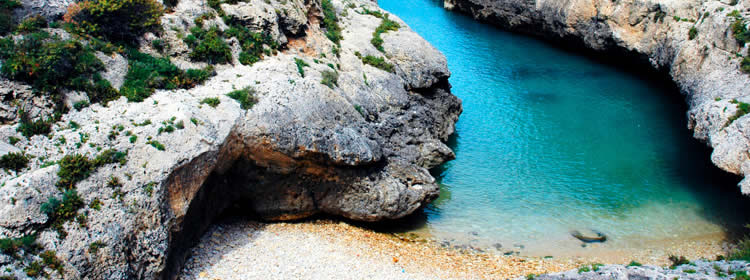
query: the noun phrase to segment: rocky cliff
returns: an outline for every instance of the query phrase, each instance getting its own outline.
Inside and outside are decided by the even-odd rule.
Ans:
[[[445,0],[445,8],[464,12],[479,20],[488,22],[504,29],[540,36],[560,44],[591,50],[615,59],[636,62],[668,75],[679,86],[689,105],[688,125],[694,132],[695,137],[713,147],[712,161],[717,166],[726,171],[746,177],[750,172],[750,119],[746,116],[750,99],[750,75],[741,70],[750,71],[750,59],[742,57],[750,55],[743,41],[748,41],[747,25],[750,14],[750,1],[662,0],[488,0]],[[746,179],[739,183],[743,193],[750,194],[750,180]]]
[[[228,21],[268,37],[261,60],[244,64],[242,39],[225,36],[231,51],[230,61],[212,64],[213,77],[193,88],[161,89],[137,103],[124,97],[100,104],[77,91],[65,91],[66,112],[51,123],[51,131],[45,135],[22,136],[20,109],[32,117],[42,117],[55,106],[33,92],[30,84],[0,77],[2,99],[0,135],[3,154],[22,153],[30,160],[25,167],[0,173],[0,237],[7,247],[0,246],[0,276],[22,278],[42,276],[71,279],[142,279],[173,278],[181,266],[186,253],[215,217],[229,207],[269,220],[289,220],[325,213],[362,221],[402,218],[438,196],[438,187],[428,170],[455,156],[445,144],[462,109],[460,101],[451,94],[445,57],[395,16],[387,17],[373,2],[362,0],[275,0],[217,1],[179,0],[161,18],[161,32],[145,34],[137,39],[139,51],[157,58],[164,57],[183,70],[209,66],[192,55],[188,34],[217,28],[229,35]],[[99,74],[116,89],[129,82],[134,55],[95,53],[106,68]],[[25,0],[15,14],[22,19],[38,13],[51,21],[62,17],[71,1],[47,1]],[[333,42],[328,35],[332,28],[323,24],[332,9],[341,32],[340,43]],[[380,44],[374,43],[375,30],[386,21],[397,23],[379,34]],[[91,166],[85,173],[70,175],[72,166]],[[71,186],[80,199],[67,205]],[[25,244],[23,237],[35,236],[36,245]],[[51,28],[46,31],[70,37],[65,31]],[[74,161],[72,154],[92,159],[92,164],[80,159]],[[77,179],[70,184],[61,184],[61,177]],[[73,205],[72,213],[54,211]],[[16,42],[25,35],[10,35]]]

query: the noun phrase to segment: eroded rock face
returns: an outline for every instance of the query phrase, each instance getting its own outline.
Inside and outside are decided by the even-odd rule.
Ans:
[[[719,1],[633,0],[629,1],[590,0],[445,0],[445,7],[470,14],[477,19],[491,23],[505,29],[538,35],[557,42],[590,49],[624,59],[638,60],[660,71],[667,72],[685,95],[689,106],[688,125],[694,132],[694,136],[714,148],[712,160],[715,165],[729,172],[746,177],[750,172],[750,142],[747,136],[750,132],[750,119],[746,115],[731,122],[737,111],[736,101],[750,103],[750,74],[740,72],[741,55],[747,55],[748,48],[737,43],[729,26],[736,20],[729,13],[735,10],[746,19],[750,17],[750,0],[741,0],[735,5]],[[750,180],[745,179],[740,184],[743,193],[750,194]],[[693,40],[688,37],[691,26],[696,29],[697,35]]]
[[[144,279],[171,278],[179,269],[188,249],[218,214],[231,205],[268,220],[290,220],[324,212],[366,222],[406,216],[437,197],[439,188],[427,170],[455,156],[443,142],[454,132],[454,126],[461,111],[461,101],[451,94],[445,57],[395,17],[402,28],[383,34],[385,55],[370,44],[372,33],[382,20],[355,12],[361,5],[378,10],[372,1],[333,1],[343,32],[339,56],[333,53],[334,46],[321,29],[320,1],[250,1],[221,6],[226,12],[245,16],[248,26],[273,35],[286,47],[250,67],[239,64],[235,49],[234,64],[216,65],[217,75],[202,85],[189,90],[161,90],[141,103],[128,103],[124,97],[103,106],[99,104],[67,113],[54,125],[51,136],[20,137],[13,122],[0,127],[0,141],[19,136],[15,147],[34,157],[29,167],[18,173],[11,171],[0,176],[0,237],[19,237],[39,230],[38,240],[46,250],[54,250],[64,262],[65,279]],[[105,148],[127,151],[127,163],[103,166],[75,187],[87,206],[78,212],[87,215],[86,226],[71,220],[62,226],[68,234],[64,239],[46,225],[48,218],[39,210],[49,197],[62,195],[56,187],[58,166],[49,164],[76,152],[92,158]],[[169,46],[165,52],[179,68],[202,66],[188,59],[189,50],[177,36],[194,26],[194,18],[212,10],[195,0],[182,0],[163,18],[164,32],[162,38]],[[108,70],[102,75],[114,85],[122,84],[125,63],[123,56],[101,57]],[[251,109],[244,109],[226,93],[249,87],[258,101]],[[381,56],[396,67],[393,74],[363,63],[355,54]],[[10,258],[0,258],[0,270],[8,268],[21,279],[25,274],[20,263]],[[329,87],[321,83],[323,71],[338,72],[337,84]],[[144,36],[141,51],[159,55],[149,47],[154,35]],[[170,133],[158,131],[168,121],[184,126]],[[200,103],[202,99],[216,96],[221,102],[215,107]],[[304,78],[298,71],[294,58],[306,61]],[[99,211],[90,206],[95,199],[103,203]],[[102,245],[98,250],[89,250],[92,243]],[[161,143],[166,150],[158,150],[153,143]],[[119,186],[108,183],[117,177]],[[53,279],[61,276],[50,270]],[[223,24],[211,21],[203,24]]]

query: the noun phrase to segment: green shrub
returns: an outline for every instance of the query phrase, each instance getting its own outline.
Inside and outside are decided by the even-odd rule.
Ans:
[[[673,263],[670,266],[670,268],[674,269],[676,267],[682,265],[689,264],[690,262],[683,256],[677,256],[671,255],[667,258]]]
[[[198,61],[204,61],[212,64],[216,63],[220,64],[227,63],[232,61],[232,56],[230,48],[223,38],[220,30],[215,26],[206,31],[201,30],[200,32],[191,34],[197,38],[197,42],[191,53],[189,55],[191,59]]]
[[[159,142],[155,140],[151,140],[146,143],[152,146],[158,150],[163,151],[165,150],[165,146]]]
[[[298,73],[303,77],[305,77],[305,74],[304,67],[308,67],[310,65],[303,60],[298,58],[294,58],[294,60],[298,70]]]
[[[59,275],[63,275],[64,271],[64,269],[61,261],[57,257],[55,252],[47,250],[47,251],[42,252],[39,256],[41,257],[43,262],[45,266],[49,268],[58,271]]]
[[[107,244],[99,240],[97,240],[89,245],[89,253],[94,254],[96,254],[100,248],[103,248]]]
[[[68,13],[64,16],[64,20],[72,25],[74,32],[84,35],[89,35],[110,41],[120,42],[128,44],[132,44],[139,37],[147,32],[156,31],[160,28],[160,21],[164,11],[163,6],[156,0],[123,0],[119,1],[103,0],[88,0],[72,4],[68,9]]]
[[[13,10],[17,8],[21,7],[21,3],[15,0],[0,0],[0,35],[6,34],[13,30],[13,24],[14,26],[13,17]]]
[[[364,63],[385,71],[387,72],[391,72],[391,73],[395,72],[395,67],[391,64],[386,62],[384,58],[368,55],[362,58],[362,62]]]
[[[45,120],[39,119],[35,120],[31,120],[25,112],[22,109],[19,114],[20,116],[19,126],[17,127],[16,131],[21,133],[25,137],[31,137],[35,135],[45,135],[51,132],[51,125],[52,121],[51,119]]]
[[[626,266],[631,267],[638,267],[642,266],[642,264],[636,261],[632,261]]]
[[[740,68],[742,72],[749,73],[750,73],[750,52],[749,50],[749,54],[743,58],[743,59],[740,64]]]
[[[48,23],[45,17],[39,15],[35,15],[25,19],[17,26],[16,30],[21,33],[32,33],[37,32],[44,28],[48,27]]]
[[[226,95],[233,99],[238,101],[240,104],[242,109],[249,109],[256,103],[256,99],[254,97],[255,90],[251,87],[247,87],[240,90],[236,90],[231,92]]]
[[[4,238],[0,239],[0,250],[3,254],[8,255],[14,257],[18,257],[17,253],[19,250],[23,250],[27,253],[32,253],[36,252],[39,248],[39,246],[36,242],[37,235],[26,235],[19,238]]]
[[[325,36],[337,45],[339,45],[342,38],[341,29],[338,24],[338,20],[335,9],[333,5],[330,0],[322,0],[321,5],[322,10],[324,17],[322,24],[326,31]]]
[[[160,39],[156,39],[152,41],[151,42],[151,46],[160,53],[165,51],[166,47],[166,43],[162,40]]]
[[[26,34],[21,42],[4,41],[0,44],[4,50],[0,54],[0,59],[5,59],[0,72],[10,79],[22,81],[31,84],[35,91],[47,94],[60,106],[62,98],[59,93],[63,88],[88,92],[92,101],[113,99],[113,91],[109,85],[97,72],[104,70],[104,65],[94,54],[94,50],[89,46],[85,46],[78,41],[70,40],[62,40],[58,37],[51,38],[49,34],[44,32]]]
[[[333,90],[334,86],[338,86],[338,73],[334,71],[324,71],[322,72],[321,73],[322,77],[321,84],[323,84],[327,86]]]
[[[95,168],[103,166],[109,164],[118,163],[121,165],[125,165],[127,162],[127,152],[123,152],[112,149],[109,149],[102,152],[94,159],[92,163]]]
[[[17,172],[27,167],[29,162],[28,157],[21,153],[9,153],[0,157],[0,168],[7,170],[12,170]]]
[[[385,14],[382,18],[382,22],[376,29],[373,33],[373,37],[371,40],[372,45],[376,47],[379,51],[385,53],[385,51],[382,45],[384,42],[381,35],[389,31],[394,31],[399,30],[400,26],[397,22],[393,21],[388,18],[388,14]]]
[[[41,211],[48,216],[48,224],[50,224],[52,228],[56,230],[62,240],[67,235],[63,228],[63,224],[67,221],[69,221],[75,218],[78,210],[84,206],[84,203],[74,189],[71,189],[64,192],[62,198],[59,199],[54,197],[50,197],[47,202],[41,205]]]
[[[226,38],[234,37],[238,39],[242,50],[239,55],[239,61],[244,65],[251,65],[261,60],[263,56],[268,50],[264,49],[263,45],[268,45],[273,50],[279,49],[279,44],[269,36],[254,32],[243,26],[238,24],[232,24],[228,30],[224,34]]]
[[[688,36],[689,40],[692,40],[696,38],[698,34],[698,31],[695,26],[691,27],[688,33]]]
[[[37,261],[34,261],[24,268],[24,271],[28,277],[37,278],[47,277],[45,270],[44,272],[44,267],[41,262]]]
[[[214,97],[212,98],[205,98],[199,102],[201,103],[199,104],[205,104],[213,108],[217,107],[221,102],[219,98],[218,97]]]
[[[736,10],[728,15],[735,17],[735,21],[732,23],[731,28],[733,35],[738,43],[743,46],[750,41],[750,32],[747,28],[744,20],[739,14]]]
[[[735,114],[728,119],[728,121],[727,126],[736,120],[745,115],[749,113],[750,113],[750,104],[742,102],[740,102],[736,100],[733,100],[729,102],[736,105],[737,105],[737,110]]]
[[[108,164],[118,163],[124,165],[127,161],[127,152],[123,152],[111,149],[109,149],[102,152],[92,160],[85,156],[79,154],[69,155],[62,158],[59,163],[61,169],[57,172],[60,179],[57,186],[64,189],[70,189],[78,182],[87,178],[98,168]]]
[[[130,48],[128,52],[129,66],[124,83],[120,91],[125,96],[132,102],[140,102],[149,97],[157,89],[164,89],[191,88],[205,81],[215,74],[213,68],[209,67],[205,69],[190,69],[186,71],[181,70],[165,58],[157,58]]]

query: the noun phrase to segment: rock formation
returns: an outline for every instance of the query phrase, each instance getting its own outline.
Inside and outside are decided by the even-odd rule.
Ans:
[[[543,37],[557,43],[590,50],[623,60],[637,61],[654,69],[668,74],[685,96],[689,107],[688,118],[688,127],[692,129],[695,137],[713,147],[712,161],[717,166],[726,171],[746,177],[750,172],[750,141],[747,136],[750,132],[750,119],[747,115],[746,103],[750,102],[750,74],[742,72],[740,67],[744,56],[749,56],[747,47],[736,39],[731,27],[738,19],[746,26],[750,17],[750,1],[713,1],[629,0],[625,1],[591,0],[445,0],[445,8],[464,12],[479,20],[491,23],[501,28]],[[739,184],[743,193],[750,194],[750,180],[745,179]]]
[[[325,36],[320,0],[247,0],[220,4],[227,15],[239,19],[243,26],[268,35],[281,46],[279,52],[249,66],[239,63],[240,45],[236,39],[228,40],[232,50],[232,63],[214,65],[217,74],[203,84],[190,89],[159,90],[142,102],[128,102],[125,98],[70,111],[52,125],[52,133],[25,138],[18,131],[18,107],[31,108],[34,115],[51,106],[35,98],[26,84],[1,78],[0,136],[6,152],[21,151],[32,158],[27,169],[2,172],[0,181],[0,238],[12,239],[35,233],[42,250],[52,250],[63,263],[60,272],[48,268],[44,270],[53,278],[80,279],[151,279],[175,277],[188,250],[215,217],[231,205],[267,220],[299,219],[321,212],[369,222],[406,216],[437,197],[439,188],[427,170],[455,157],[451,149],[443,143],[454,131],[454,125],[462,109],[460,101],[451,94],[445,57],[393,15],[401,28],[382,34],[384,53],[371,44],[372,34],[382,19],[363,12],[363,7],[378,12],[377,4],[362,0],[332,0],[343,37],[339,47]],[[66,237],[49,227],[49,216],[43,213],[42,204],[63,192],[57,188],[59,161],[66,155],[80,154],[92,158],[109,149],[126,152],[126,162],[103,165],[74,186],[86,206],[77,211],[83,218],[62,223]],[[206,66],[189,58],[189,46],[181,39],[201,15],[216,12],[200,0],[181,0],[162,17],[163,34],[147,34],[140,39],[140,51],[169,59],[183,69]],[[127,59],[119,54],[96,54],[107,68],[101,75],[118,89],[128,72]],[[52,19],[61,17],[70,1],[24,1],[20,16],[36,13]],[[7,274],[20,278],[28,277],[24,269],[41,257],[21,254],[20,258],[0,253],[0,276]],[[243,88],[258,102],[248,110],[226,94]],[[389,72],[362,62],[367,55],[384,59],[393,69]],[[152,46],[155,39],[163,40],[168,46],[162,54]],[[217,17],[204,24],[226,29],[226,23]],[[306,66],[295,65],[295,58],[305,62]],[[206,98],[218,98],[218,102],[206,102]],[[76,92],[65,95],[71,100]]]

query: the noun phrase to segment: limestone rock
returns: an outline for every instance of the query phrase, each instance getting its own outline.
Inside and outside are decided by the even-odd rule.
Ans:
[[[39,243],[65,261],[66,279],[151,279],[175,277],[189,249],[219,214],[229,207],[269,220],[289,220],[325,213],[366,221],[400,218],[413,212],[438,197],[438,185],[427,170],[455,157],[444,141],[453,133],[462,103],[451,94],[445,57],[405,25],[384,35],[386,57],[370,44],[372,33],[382,20],[354,11],[364,4],[371,10],[379,8],[371,1],[333,0],[344,35],[340,48],[328,39],[321,25],[320,0],[291,0],[287,1],[252,1],[221,5],[227,15],[237,17],[245,26],[267,34],[275,34],[284,47],[251,66],[241,65],[236,58],[237,39],[226,40],[235,48],[234,64],[214,65],[217,75],[193,89],[158,90],[143,102],[133,104],[124,98],[67,112],[53,126],[50,136],[38,135],[27,139],[18,134],[16,118],[6,109],[7,121],[0,128],[0,140],[16,137],[23,139],[14,145],[32,158],[28,168],[16,173],[0,173],[0,237],[7,238],[37,232]],[[68,221],[62,225],[68,236],[62,237],[47,226],[48,217],[39,210],[50,197],[60,197],[61,191],[56,188],[58,166],[54,164],[67,155],[79,154],[93,158],[107,148],[127,152],[127,162],[104,165],[74,186],[86,206],[76,213],[85,216],[86,223]],[[141,38],[140,50],[156,56],[166,56],[182,69],[207,66],[187,59],[190,50],[180,38],[201,14],[214,11],[197,0],[182,0],[162,18],[163,34],[158,35],[168,46],[162,55],[151,50],[150,43],[158,34],[148,34]],[[96,54],[107,67],[102,76],[119,88],[128,69],[125,57]],[[14,100],[33,99],[27,86],[2,79],[3,106]],[[364,64],[354,53],[378,54],[395,66],[394,74]],[[237,89],[249,89],[258,102],[246,110],[226,94]],[[23,276],[23,265],[16,259],[0,263],[0,271],[10,270],[14,275]],[[218,16],[203,24],[228,28]],[[330,87],[321,83],[324,73],[337,77]],[[298,70],[294,58],[307,61],[304,76]],[[220,102],[215,108],[200,102],[206,98],[218,98]],[[159,129],[174,122],[174,131]],[[100,244],[99,250],[90,250],[91,244]],[[51,278],[61,278],[54,271]]]

